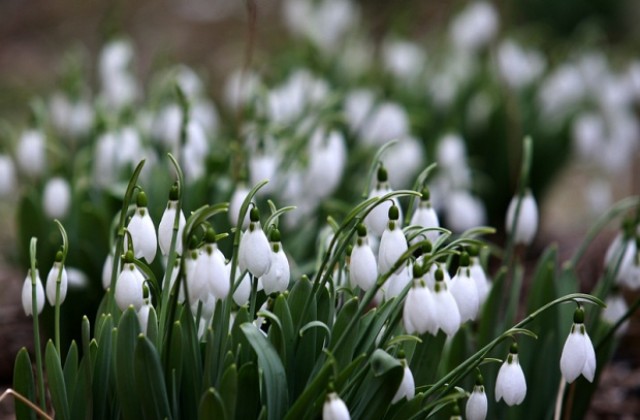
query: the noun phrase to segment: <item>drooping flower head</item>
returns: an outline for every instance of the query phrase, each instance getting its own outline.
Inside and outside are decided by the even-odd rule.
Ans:
[[[462,322],[469,320],[475,320],[477,316],[479,308],[479,301],[477,287],[470,275],[469,262],[469,256],[466,252],[462,252],[460,259],[460,266],[456,274],[451,280],[449,289],[455,300],[460,312]]]
[[[224,256],[217,246],[214,229],[209,227],[205,235],[205,243],[202,248],[194,270],[195,283],[201,287],[199,298],[205,304],[210,293],[217,299],[226,299],[230,289],[230,284],[225,267],[225,260]]]
[[[270,233],[271,247],[271,259],[270,266],[268,270],[261,279],[266,294],[269,295],[273,293],[282,292],[286,290],[289,284],[290,276],[290,269],[288,260],[284,252],[280,239],[280,233],[278,229],[272,229]]]
[[[155,257],[158,242],[154,225],[147,208],[147,198],[145,192],[141,191],[137,194],[136,201],[136,208],[134,214],[126,227],[131,237],[135,258],[143,258],[150,264]]]
[[[571,383],[576,380],[582,374],[589,382],[593,382],[596,368],[596,362],[595,351],[584,324],[584,311],[580,306],[574,313],[573,324],[569,335],[564,345],[560,361],[560,368],[563,376],[567,382]]]
[[[495,393],[497,403],[503,398],[507,405],[511,406],[521,404],[526,396],[527,386],[523,370],[519,364],[518,355],[518,344],[514,342],[511,346],[509,354],[500,369],[496,380]]]
[[[538,210],[536,202],[530,190],[528,188],[521,200],[518,214],[518,218],[515,227],[515,231],[512,232],[515,217],[519,199],[517,195],[513,197],[508,208],[505,227],[507,232],[514,235],[515,243],[527,245],[532,242],[536,234],[538,227]]]
[[[423,274],[421,266],[416,263],[413,267],[413,285],[408,293],[404,304],[403,313],[403,321],[405,329],[409,334],[417,333],[422,334],[428,331],[434,335],[437,333],[438,326],[436,322],[435,307],[434,298],[431,291],[421,278]]]
[[[369,290],[375,283],[378,276],[377,264],[376,259],[368,241],[367,229],[365,225],[361,223],[357,228],[358,237],[355,246],[352,250],[349,260],[349,270],[352,287],[359,287],[364,291]]]
[[[384,231],[381,238],[378,253],[378,273],[384,274],[391,270],[398,261],[402,255],[408,248],[407,242],[403,232],[399,225],[399,207],[394,204],[388,209],[388,220],[387,227]],[[399,273],[403,268],[399,266],[395,273]]]
[[[63,303],[66,297],[68,285],[68,281],[67,272],[65,268],[62,264],[63,255],[61,251],[58,251],[56,255],[55,261],[50,271],[47,276],[46,283],[46,294],[50,305],[55,307],[56,299],[56,293],[58,281],[58,277],[60,277],[59,302],[61,304]]]
[[[158,227],[158,241],[162,254],[165,256],[169,254],[172,239],[176,213],[178,209],[179,191],[179,187],[176,182],[170,189],[169,200]],[[180,208],[177,236],[176,234],[175,250],[178,255],[182,255],[183,247],[182,240],[182,236],[186,221],[184,214]]]
[[[31,274],[31,270],[30,268],[23,284],[21,297],[23,309],[27,316],[33,316],[33,300]],[[39,271],[36,269],[35,277],[36,277],[35,285],[36,293],[35,292],[37,316],[41,313],[43,309],[45,300],[45,295],[42,283],[39,275]]]
[[[478,374],[473,391],[468,398],[465,410],[466,420],[483,420],[486,418],[488,409],[488,402],[483,383],[482,375]]]
[[[239,248],[239,256],[238,260],[241,271],[247,270],[255,277],[262,277],[269,269],[271,262],[271,248],[268,240],[260,225],[260,217],[258,208],[254,206],[250,212],[250,222],[249,227],[244,233],[241,240]]]
[[[439,218],[434,208],[432,207],[430,199],[430,192],[428,188],[424,187],[421,193],[421,197],[419,206],[415,211],[411,219],[411,225],[419,226],[423,228],[436,228],[440,227]],[[429,241],[434,242],[439,237],[440,232],[436,230],[430,230],[418,236],[412,240],[412,244],[418,241],[423,237],[426,237]]]
[[[395,197],[392,199],[379,204],[365,217],[365,223],[368,229],[377,237],[381,236],[387,226],[389,209],[395,204],[398,208],[399,215],[398,220],[401,220],[402,216],[398,202]],[[376,187],[371,190],[368,198],[381,197],[391,192],[392,191],[388,182],[388,175],[387,171],[383,165],[380,165],[377,172],[377,182]]]
[[[404,372],[402,380],[391,402],[393,404],[403,399],[410,400],[414,398],[415,394],[415,383],[413,375],[408,365],[407,361],[404,357],[404,352],[400,352],[400,362],[404,369]]]
[[[116,302],[121,311],[125,311],[129,306],[133,306],[137,311],[143,306],[144,302],[144,289],[143,291],[144,280],[143,276],[133,262],[134,258],[132,251],[127,251],[123,259],[124,264],[121,272],[118,277],[116,284],[115,297]]]
[[[435,272],[434,298],[435,313],[435,317],[438,328],[445,332],[451,338],[459,329],[461,322],[461,316],[455,300],[448,288],[444,273],[442,269],[438,268]]]
[[[342,399],[334,392],[330,392],[326,397],[325,402],[323,406],[322,420],[350,420],[350,414],[348,408]]]

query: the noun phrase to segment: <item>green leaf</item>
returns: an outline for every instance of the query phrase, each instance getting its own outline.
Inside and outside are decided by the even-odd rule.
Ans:
[[[263,372],[263,379],[265,384],[263,389],[266,395],[264,402],[267,408],[268,420],[277,420],[282,419],[288,406],[288,389],[285,369],[277,353],[269,341],[263,336],[262,332],[251,323],[246,323],[239,326],[257,355],[259,365]]]
[[[373,419],[383,418],[390,405],[393,397],[397,391],[404,374],[404,369],[400,362],[382,350],[378,349],[372,355],[370,359],[370,368],[365,379],[357,392],[352,411],[352,418]]]
[[[92,388],[93,394],[93,413],[94,419],[98,419],[107,418],[108,414],[107,405],[107,400],[109,392],[109,384],[112,379],[113,343],[113,320],[110,314],[104,317],[103,325],[100,336],[98,338],[98,349],[94,363]]]
[[[503,323],[500,317],[499,309],[501,305],[502,290],[504,286],[507,271],[503,268],[497,273],[488,297],[482,309],[482,313],[479,324],[478,341],[478,346],[483,347],[495,338],[503,329]]]
[[[170,350],[167,368],[165,371],[165,381],[171,385],[172,397],[171,395],[172,408],[175,418],[178,418],[179,403],[178,392],[181,388],[182,373],[183,365],[183,352],[182,345],[183,341],[182,330],[180,322],[176,321],[172,326],[173,330],[171,337]]]
[[[213,388],[209,388],[204,393],[200,401],[198,413],[198,418],[202,420],[215,419],[227,419],[224,408],[224,404],[218,391]]]
[[[294,386],[295,374],[294,368],[295,364],[294,349],[294,345],[297,340],[297,334],[294,333],[294,327],[292,318],[287,301],[283,294],[279,294],[274,301],[273,312],[278,318],[281,324],[284,349],[284,354],[281,355],[281,359],[285,367],[285,371],[289,373],[287,380],[289,387],[288,394],[292,395],[294,391],[293,386]]]
[[[410,360],[410,367],[413,374],[416,386],[423,386],[434,382],[437,376],[438,368],[441,362],[444,362],[443,351],[446,340],[446,334],[440,330],[436,336],[426,333],[420,336],[422,343],[416,343],[414,352]]]
[[[71,342],[71,343],[65,362],[63,370],[64,375],[64,379],[67,386],[67,392],[70,397],[74,394],[74,388],[76,383],[76,379],[78,370],[78,349],[75,340]]]
[[[135,350],[135,380],[139,402],[146,418],[162,419],[171,417],[169,404],[165,382],[158,353],[151,341],[141,333],[137,340],[137,344]]]
[[[45,362],[52,402],[56,413],[56,417],[62,419],[69,419],[70,415],[65,382],[63,373],[59,357],[53,341],[49,340],[46,346],[45,355]]]
[[[332,340],[330,348],[336,359],[338,369],[347,365],[352,360],[354,349],[358,335],[358,323],[354,324],[355,331],[348,331],[347,329],[353,319],[357,315],[359,299],[355,297],[347,301],[339,312],[333,328]],[[343,335],[345,337],[340,348],[335,347]]]
[[[31,362],[27,348],[21,348],[16,357],[13,375],[13,387],[15,391],[29,400],[35,403],[35,385]],[[29,407],[18,399],[15,399],[15,414],[17,420],[36,419],[35,412]]]
[[[134,308],[130,306],[122,315],[118,327],[115,358],[116,376],[116,387],[117,395],[123,417],[127,420],[138,420],[143,417],[139,402],[141,397],[137,393],[136,383],[134,373],[134,356],[137,337],[140,332],[139,328],[139,324]]]
[[[236,405],[238,401],[238,373],[236,364],[232,364],[226,368],[221,380],[220,389],[220,395],[224,404],[226,416],[228,419],[232,419],[236,418],[235,414],[236,410]]]
[[[183,339],[182,345],[183,351],[183,376],[181,380],[181,399],[182,417],[187,418],[195,418],[197,415],[197,409],[199,402],[199,395],[202,389],[202,380],[203,376],[202,363],[199,344],[194,319],[189,308],[183,307],[181,317],[182,333]]]
[[[319,398],[324,398],[328,384],[328,382],[334,373],[335,365],[333,358],[329,358],[321,369],[306,388],[287,413],[285,420],[294,420],[304,418],[316,418],[320,414],[313,409],[313,402]]]
[[[260,379],[258,369],[255,364],[250,362],[242,366],[238,372],[238,389],[242,391],[242,398],[237,398],[236,403],[236,419],[252,419],[257,418],[260,408]]]
[[[74,394],[72,400],[70,417],[73,419],[94,419],[91,412],[90,407],[92,401],[91,386],[91,361],[90,356],[86,355],[81,359],[74,389]]]

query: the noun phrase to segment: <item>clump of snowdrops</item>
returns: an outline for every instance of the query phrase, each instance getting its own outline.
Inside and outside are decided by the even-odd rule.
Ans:
[[[518,250],[530,242],[539,223],[536,205],[526,188],[532,143],[526,140],[520,185],[506,219],[510,239],[503,250],[489,245],[479,238],[494,231],[483,226],[455,235],[440,226],[431,207],[426,180],[431,168],[424,169],[412,190],[390,190],[385,169],[376,159],[371,170],[376,179],[370,192],[340,220],[330,219],[332,232],[319,242],[316,263],[294,278],[286,240],[278,230],[279,218],[293,207],[259,208],[254,198],[266,180],[250,189],[231,218],[236,222],[228,232],[216,229],[231,207],[228,203],[204,204],[186,217],[181,204],[188,193],[178,161],[169,155],[176,181],[169,189],[167,206],[158,224],[148,215],[148,201],[164,199],[147,195],[138,181],[144,162],[135,167],[112,232],[114,249],[105,263],[105,294],[92,322],[88,316],[82,320],[82,341],[61,349],[59,329],[41,350],[38,321],[45,299],[36,261],[37,238],[30,240],[30,268],[22,295],[25,312],[34,319],[36,369],[34,374],[27,349],[17,354],[14,377],[17,417],[96,418],[311,418],[340,419],[456,417],[462,410],[469,419],[520,417],[524,410],[537,418],[583,414],[600,372],[615,347],[615,333],[638,304],[613,318],[601,316],[600,308],[615,280],[636,267],[637,260],[625,258],[638,221],[628,222],[626,231],[612,247],[606,273],[592,294],[579,293],[575,267],[592,238],[610,220],[638,206],[636,197],[620,202],[596,224],[571,260],[560,265],[553,246],[540,257],[528,297],[521,296],[523,273]],[[63,242],[46,282],[47,295],[56,312],[56,328],[66,289],[65,259],[70,246],[64,227],[57,223]],[[485,264],[490,253],[500,260],[501,269],[490,275]],[[232,251],[225,255],[218,246],[230,241]],[[162,270],[152,270],[149,264],[160,257]]]

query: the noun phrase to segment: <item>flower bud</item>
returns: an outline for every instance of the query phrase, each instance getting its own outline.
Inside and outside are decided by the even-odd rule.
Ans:
[[[162,254],[166,256],[169,254],[171,243],[176,212],[178,206],[177,185],[174,185],[170,193],[170,198],[161,219],[158,229],[158,241]],[[182,241],[183,231],[186,224],[186,220],[184,214],[180,208],[178,227],[176,239],[175,248],[177,254],[182,255],[183,248]],[[175,188],[176,192],[172,192]]]
[[[131,256],[128,251],[128,255],[125,259],[125,263],[116,283],[115,298],[117,304],[121,311],[125,311],[129,306],[133,306],[138,311],[144,304],[144,295],[143,288],[144,278],[143,276],[133,263],[126,262]]]
[[[390,404],[394,404],[399,401],[406,398],[408,400],[414,399],[415,393],[415,383],[414,378],[410,369],[405,359],[401,359],[401,363],[404,367],[404,372],[403,377],[398,389],[395,394]]]
[[[350,420],[350,414],[348,408],[344,402],[335,392],[331,392],[327,397],[323,406],[323,411],[322,420]]]
[[[584,312],[582,308],[577,308],[574,314],[574,321],[569,335],[564,345],[560,361],[560,367],[563,376],[567,382],[572,383],[576,378],[582,374],[589,382],[593,382],[596,368],[596,363],[595,350],[584,325]]]
[[[239,256],[238,260],[241,271],[248,270],[254,277],[262,277],[269,269],[271,262],[271,248],[264,232],[260,226],[259,217],[256,206],[250,212],[251,222],[248,229],[243,233],[239,247]]]
[[[523,196],[521,201],[517,223],[515,227],[515,232],[511,232],[513,226],[518,199],[518,195],[512,199],[508,208],[505,227],[507,232],[514,235],[515,242],[526,245],[530,244],[533,240],[537,231],[538,225],[538,210],[536,202],[530,190],[527,190]]]
[[[469,397],[466,405],[465,414],[467,420],[483,420],[486,418],[488,409],[488,400],[484,389],[482,377],[479,375],[476,381],[473,391]]]
[[[496,381],[495,392],[496,401],[499,402],[502,398],[508,406],[513,406],[522,403],[526,395],[527,388],[523,370],[519,364],[517,343],[513,343],[507,358],[500,368]]]
[[[59,177],[48,180],[44,188],[43,201],[44,213],[51,219],[63,219],[68,213],[71,202],[71,189],[66,179]]]
[[[22,305],[26,315],[31,316],[33,315],[32,296],[33,298],[32,289],[31,274],[31,270],[29,270],[24,282],[23,285],[21,299],[22,297]],[[36,291],[36,307],[38,315],[42,312],[44,305],[45,295],[42,283],[39,275],[39,271],[36,269],[36,285],[35,283]]]
[[[47,276],[46,283],[46,294],[50,305],[55,307],[56,301],[56,293],[58,276],[60,275],[61,279],[60,280],[59,303],[62,304],[66,297],[68,285],[68,280],[67,271],[60,261],[62,256],[60,251],[60,260],[58,260],[58,256]]]
[[[137,205],[134,214],[128,224],[127,229],[131,236],[135,258],[143,258],[150,264],[155,257],[158,242],[154,225],[147,208],[147,203],[146,194],[141,191],[137,197]],[[125,248],[127,245],[127,241],[125,241]]]

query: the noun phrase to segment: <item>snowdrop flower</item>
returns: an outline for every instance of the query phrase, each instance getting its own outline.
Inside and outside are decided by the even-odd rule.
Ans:
[[[500,43],[497,53],[497,64],[500,75],[510,88],[515,89],[520,89],[526,87],[537,79],[543,72],[546,65],[544,58],[538,51],[527,51],[511,40],[506,40]]]
[[[251,286],[250,277],[248,273],[247,273],[240,279],[241,274],[240,270],[236,265],[236,270],[235,281],[238,285],[233,293],[233,299],[235,303],[239,306],[246,305],[249,301],[250,296],[251,292]],[[227,273],[228,272],[230,278],[231,270],[231,262],[226,264]],[[261,282],[258,283],[261,285]]]
[[[60,276],[60,282],[59,301],[60,305],[63,303],[66,297],[68,284],[68,278],[66,269],[62,264],[62,259],[63,255],[61,251],[58,251],[53,265],[47,276],[46,283],[46,292],[47,298],[51,306],[55,306],[56,302],[56,293],[58,276]]]
[[[271,193],[275,191],[275,187],[278,183],[278,167],[280,163],[278,157],[273,153],[268,153],[264,151],[258,151],[251,153],[248,164],[249,168],[249,180],[252,186],[266,180],[270,182],[258,191],[258,195],[263,195]]]
[[[193,305],[197,305],[198,300],[206,299],[206,294],[208,291],[206,285],[201,282],[201,278],[195,275],[195,270],[198,264],[198,261],[200,257],[200,251],[195,248],[195,244],[189,244],[194,246],[189,249],[185,262],[185,276],[187,287],[189,304]]]
[[[113,183],[117,174],[116,155],[118,148],[118,142],[115,133],[109,132],[100,135],[96,142],[93,162],[94,162],[93,170],[94,182],[99,186],[105,188]]]
[[[107,290],[110,286],[113,269],[114,250],[112,250],[107,256],[103,265],[102,272],[102,285],[104,290]]]
[[[68,289],[77,289],[79,290],[87,288],[89,284],[89,279],[86,273],[79,269],[74,267],[65,267],[67,274]]]
[[[147,198],[145,192],[141,191],[137,194],[136,201],[136,208],[134,214],[128,224],[126,229],[130,232],[134,253],[135,251],[135,258],[143,258],[150,264],[155,257],[158,242],[155,227],[147,209]],[[128,245],[125,242],[125,247]]]
[[[378,253],[378,272],[383,275],[393,268],[403,254],[408,248],[407,242],[403,232],[398,224],[399,212],[399,208],[394,204],[389,208],[388,215],[388,222],[387,227],[384,231],[381,238]],[[398,273],[403,269],[400,267],[394,271]]]
[[[250,70],[238,69],[231,74],[226,81],[224,91],[224,95],[225,101],[230,108],[237,110],[250,102],[253,97],[257,94],[261,82],[259,76]]]
[[[265,234],[260,225],[258,208],[254,206],[250,212],[250,222],[249,227],[243,234],[239,247],[239,254],[238,263],[241,271],[247,270],[255,277],[262,277],[269,269],[271,262],[271,248]]]
[[[408,136],[409,132],[409,121],[405,109],[396,103],[388,102],[383,102],[373,109],[362,128],[359,138],[366,145],[375,147],[379,147],[392,140]]]
[[[521,404],[526,396],[527,386],[523,371],[519,364],[518,355],[518,348],[517,343],[513,343],[506,361],[502,365],[497,376],[495,388],[495,396],[498,403],[502,398],[508,406],[512,406]]]
[[[16,159],[18,166],[23,173],[30,177],[37,177],[43,174],[46,164],[45,137],[43,131],[32,129],[23,132],[17,145],[16,155]]]
[[[319,128],[314,131],[311,137],[309,148],[309,164],[305,181],[307,192],[312,195],[315,200],[323,200],[332,194],[339,185],[347,162],[347,150],[345,140],[343,136],[340,132],[333,130],[326,135],[324,129]]]
[[[603,319],[610,325],[615,325],[628,311],[628,306],[623,296],[615,290],[613,294],[609,295],[605,301],[606,305],[601,314]],[[621,337],[627,330],[629,325],[629,321],[627,318],[615,332],[616,336]]]
[[[164,256],[168,255],[170,250],[176,214],[179,203],[179,188],[176,182],[171,188],[169,194],[169,200],[158,227],[158,242],[161,252]],[[179,216],[178,229],[176,237],[175,248],[177,255],[182,255],[183,247],[183,233],[186,221],[183,211],[180,208]]]
[[[27,316],[33,316],[32,296],[33,297],[32,291],[31,272],[30,268],[23,284],[21,297],[23,309]],[[41,313],[43,309],[45,301],[45,295],[41,279],[40,280],[39,272],[36,268],[36,304],[37,316]]]
[[[457,15],[452,22],[449,31],[450,37],[456,47],[463,50],[470,51],[474,51],[485,47],[495,36],[498,30],[499,20],[497,12],[491,3],[484,1],[478,1],[472,3]]]
[[[412,276],[413,266],[409,259],[398,272],[391,274],[387,280],[382,287],[382,291],[384,292],[384,296],[388,299],[399,296],[405,288],[412,280]]]
[[[410,186],[411,182],[420,169],[424,167],[423,162],[424,151],[421,141],[413,137],[405,137],[388,149],[381,158],[381,159],[388,171],[390,183],[397,187],[403,187]]]
[[[402,214],[397,200],[395,197],[390,200],[381,203],[371,210],[364,220],[365,224],[372,234],[378,237],[382,236],[384,231],[387,226],[389,209],[394,205],[398,208],[398,220],[401,220]],[[392,191],[388,183],[388,173],[382,164],[378,169],[377,174],[377,184],[375,188],[371,190],[368,198],[379,197],[386,195]]]
[[[16,180],[15,167],[13,161],[10,156],[4,154],[0,154],[0,198],[8,197],[14,190],[16,184]]]
[[[331,392],[326,396],[325,402],[323,406],[322,420],[350,420],[350,414],[348,408],[344,402],[335,392]],[[289,3],[296,3],[293,1]]]
[[[248,188],[243,184],[239,184],[235,189],[231,197],[230,201],[228,214],[230,223],[233,227],[237,226],[238,220],[240,214],[240,210],[244,201],[250,192]],[[249,212],[247,212],[243,220],[242,225],[242,229],[246,229],[249,224]]]
[[[486,418],[488,409],[488,402],[483,383],[483,379],[481,375],[477,376],[473,391],[468,398],[465,411],[466,419],[469,420],[483,420]]]
[[[565,380],[569,383],[574,382],[578,376],[583,375],[589,382],[593,382],[596,369],[596,357],[594,348],[584,325],[584,310],[580,307],[574,312],[573,323],[568,337],[565,342],[560,360],[560,369]]]
[[[394,404],[399,401],[406,398],[408,400],[414,399],[415,393],[415,382],[411,371],[407,363],[406,359],[402,358],[400,362],[404,368],[404,374],[401,382],[398,389],[395,394],[390,404]]]
[[[627,239],[621,239],[621,246],[624,246],[622,255],[616,275],[616,284],[635,290],[640,286],[640,261],[638,257],[638,241],[632,234],[627,232],[625,235]],[[615,261],[611,262],[616,254],[607,252],[605,259],[609,265],[615,264]],[[609,249],[613,249],[612,245]]]
[[[151,304],[147,301],[141,308],[137,310],[136,314],[139,322],[140,328],[142,334],[146,335],[148,330],[149,315],[151,311],[155,311]]]
[[[412,42],[397,40],[385,40],[382,47],[382,60],[386,71],[395,77],[399,81],[408,83],[415,80],[422,72],[425,66],[426,58],[426,54],[420,46]]]
[[[273,293],[282,292],[286,290],[289,284],[290,276],[290,269],[288,260],[283,250],[280,240],[280,234],[279,230],[274,228],[270,233],[271,247],[271,261],[268,271],[260,278],[266,294],[269,295]]]
[[[171,272],[171,276],[167,284],[167,276],[168,270],[165,270],[165,274],[163,278],[162,285],[164,287],[168,287],[172,290],[177,280],[180,269],[181,257],[177,256],[174,261],[174,265]],[[178,302],[184,302],[185,296],[184,291],[184,287],[181,287],[178,292]]]
[[[459,233],[474,227],[484,224],[486,217],[485,209],[481,200],[468,192],[469,191],[456,191],[448,195],[445,208],[446,214],[446,220],[449,228],[453,231]]]
[[[458,306],[462,322],[469,320],[474,321],[478,315],[479,305],[479,301],[477,288],[474,280],[470,277],[469,260],[469,255],[464,251],[460,258],[460,266],[456,274],[450,282],[449,289],[455,300]]]
[[[195,283],[201,286],[200,300],[205,304],[206,300],[205,295],[211,294],[216,298],[221,300],[226,298],[230,289],[230,284],[225,267],[225,258],[221,251],[219,250],[215,241],[215,231],[210,227],[205,234],[205,243],[201,251],[194,270]]]
[[[491,288],[491,284],[481,264],[478,256],[479,250],[476,246],[469,247],[470,263],[470,274],[475,283],[478,293],[479,305],[482,306],[487,298]]]
[[[125,311],[129,306],[133,306],[138,311],[145,302],[144,297],[144,278],[142,274],[135,266],[133,262],[134,257],[132,251],[127,251],[123,259],[124,265],[121,272],[118,277],[116,284],[115,297],[116,302],[121,311]]]
[[[44,188],[43,197],[43,201],[44,213],[51,219],[63,219],[68,213],[71,202],[71,188],[67,180],[61,177],[56,177],[48,180]]]
[[[443,270],[437,269],[435,273],[434,300],[435,317],[438,328],[445,332],[451,338],[458,330],[461,324],[461,316],[458,307],[454,298],[448,289],[447,283],[444,280]]]
[[[350,92],[346,97],[344,101],[344,114],[350,129],[352,133],[359,133],[363,126],[367,118],[373,110],[375,97],[374,93],[370,90],[363,89],[359,89]]]
[[[413,265],[413,285],[408,293],[404,304],[403,313],[403,324],[408,334],[423,334],[427,331],[434,335],[437,333],[438,326],[436,322],[435,305],[434,298],[431,291],[420,277],[422,276],[422,270],[417,263]]]
[[[423,228],[436,228],[440,227],[438,216],[431,204],[430,199],[430,193],[427,187],[423,188],[419,205],[412,216],[410,224],[416,226]],[[426,237],[430,242],[434,242],[440,235],[440,232],[436,230],[431,230],[415,237],[411,242],[413,244]]]
[[[378,274],[376,258],[369,244],[366,227],[362,223],[357,226],[358,237],[356,242],[356,246],[352,249],[349,265],[350,278],[352,287],[359,287],[364,291],[371,289],[377,280]]]
[[[442,275],[443,279],[442,281],[449,287],[450,282],[452,277],[449,274],[445,263],[440,262],[436,262],[431,265],[429,269],[425,275],[424,278],[428,287],[433,291],[435,290],[436,274],[437,271],[440,270],[440,275]]]
[[[526,189],[521,201],[517,223],[515,227],[515,232],[512,232],[516,210],[519,198],[517,195],[513,197],[508,207],[505,226],[507,233],[515,235],[515,242],[520,244],[529,245],[533,240],[538,228],[538,210],[536,202],[530,190]]]

